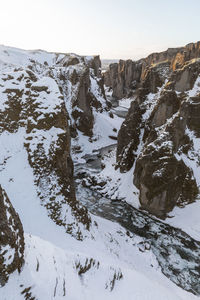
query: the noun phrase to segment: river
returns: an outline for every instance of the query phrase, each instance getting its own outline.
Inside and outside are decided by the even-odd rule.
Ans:
[[[83,184],[85,178],[89,177],[91,174],[98,174],[101,170],[102,165],[101,160],[104,155],[115,148],[117,145],[112,145],[97,150],[94,154],[84,156],[86,162],[81,164],[75,164],[75,179],[77,199],[93,214],[118,223],[130,232],[143,238],[144,242],[141,246],[141,251],[147,249],[153,252],[157,259],[163,273],[166,276],[176,284],[182,288],[196,295],[200,295],[200,242],[195,240],[180,229],[171,226],[149,215],[145,212],[137,209],[128,204],[124,201],[113,201],[104,197],[99,193],[91,188]]]

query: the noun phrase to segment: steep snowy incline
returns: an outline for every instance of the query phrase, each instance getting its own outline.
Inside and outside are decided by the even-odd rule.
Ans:
[[[160,299],[160,294],[164,300],[194,300],[198,298],[193,295],[189,294],[178,288],[159,273],[159,268],[154,258],[148,251],[141,253],[139,249],[133,245],[134,238],[128,248],[131,239],[126,237],[129,242],[124,242],[123,235],[123,231],[119,231],[120,235],[117,236],[111,235],[107,241],[107,250],[102,251],[102,242],[96,241],[93,246],[89,241],[88,248],[88,253],[85,255],[75,251],[64,250],[34,236],[26,235],[25,265],[20,276],[16,273],[11,276],[7,285],[0,290],[1,299],[11,300],[34,299],[83,299],[88,300],[97,299],[120,299],[123,297],[134,297],[134,299]],[[101,247],[101,254],[95,257],[90,255],[91,245],[93,249],[97,247]],[[108,256],[108,250],[114,253],[116,258],[119,254],[119,259],[115,258],[115,260]],[[110,244],[111,237],[115,245],[109,249]],[[118,243],[122,242],[123,248],[120,252]],[[128,255],[136,259],[127,260]],[[110,227],[109,222],[104,225]],[[120,228],[115,228],[115,230],[120,230]],[[123,263],[124,256],[126,257]]]

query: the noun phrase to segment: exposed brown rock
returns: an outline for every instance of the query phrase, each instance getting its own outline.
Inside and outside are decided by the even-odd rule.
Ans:
[[[75,65],[79,63],[79,59],[76,57],[70,56],[72,57],[68,57],[70,58],[66,61],[67,62],[62,65],[65,67],[67,67],[71,65]]]
[[[88,66],[94,70],[94,75],[98,77],[101,77],[101,63],[100,56],[98,55],[96,56],[95,56],[91,59],[89,61]],[[87,62],[86,63],[87,65]]]
[[[178,116],[170,124],[166,126],[165,131],[162,135],[158,135],[152,143],[146,143],[140,155],[137,160],[134,175],[134,184],[140,189],[140,197],[141,207],[160,217],[165,217],[166,213],[173,209],[174,205],[184,205],[195,200],[198,192],[198,188],[191,169],[187,167],[183,161],[176,158],[175,153],[183,151],[187,153],[190,148],[190,141],[185,134],[186,124],[186,120]],[[183,145],[186,149],[182,149]]]
[[[82,57],[81,64],[77,68],[73,66],[69,66],[67,70],[61,69],[58,75],[60,80],[59,85],[60,89],[65,96],[71,101],[72,110],[70,123],[71,133],[72,138],[77,136],[77,129],[81,131],[86,135],[90,137],[93,135],[93,130],[94,120],[93,109],[100,110],[102,109],[102,102],[98,98],[92,91],[92,80],[96,82],[97,87],[100,98],[102,98],[106,105],[108,107],[104,89],[103,80],[101,74],[101,62],[99,56],[92,57]],[[72,85],[71,87],[68,83],[69,80]]]
[[[200,64],[200,59],[194,60],[196,59],[194,59],[184,64],[181,69],[178,69],[174,71],[169,79],[169,82],[166,88],[170,89],[174,89],[179,92],[182,92],[190,90],[193,87],[196,80],[199,74]]]
[[[164,90],[157,102],[156,106],[154,108],[150,117],[148,121],[148,125],[153,129],[153,128],[158,127],[166,123],[167,120],[173,116],[178,110],[180,106],[180,99],[177,95],[175,91],[166,91]]]
[[[86,135],[91,136],[92,134],[93,125],[94,119],[92,109],[92,99],[93,99],[92,95],[89,90],[90,84],[90,77],[89,68],[86,68],[84,72],[81,75],[79,79],[79,85],[77,97],[75,101],[73,103],[73,107],[75,108],[72,114],[73,117],[76,121],[76,125],[78,129],[86,134]]]
[[[119,168],[120,166],[120,171],[123,172],[130,170],[137,156],[136,155],[136,151],[138,147],[140,140],[140,132],[142,124],[142,115],[144,111],[141,107],[139,102],[139,98],[138,100],[133,101],[126,118],[121,127],[118,134],[117,155],[117,163]]]
[[[142,78],[141,81],[141,86],[146,89],[146,93],[155,93],[159,90],[157,89],[162,86],[166,78],[166,77],[169,73],[169,64],[168,62],[166,63],[159,63],[146,68]]]
[[[151,54],[147,57],[138,61],[134,61],[130,60],[124,61],[120,60],[118,64],[117,63],[109,65],[109,69],[104,75],[104,79],[105,85],[111,87],[113,90],[113,97],[119,99],[130,95],[133,90],[140,85],[145,81],[149,81],[150,88],[151,92],[155,92],[157,87],[161,86],[162,80],[157,77],[158,73],[154,74],[153,72],[149,73],[149,69],[155,66],[155,65],[164,64],[168,65],[170,72],[177,70],[181,68],[188,62],[194,59],[200,58],[200,42],[188,44],[184,47],[176,48],[170,48],[167,50],[159,53],[155,53]],[[186,71],[182,77],[180,82],[177,81],[177,90],[182,91],[185,83],[190,75]],[[149,77],[147,80],[147,72]]]
[[[80,240],[82,236],[79,224],[81,224],[88,229],[91,221],[86,209],[80,205],[75,196],[74,180],[73,175],[73,164],[70,153],[70,132],[68,122],[68,113],[66,109],[63,95],[59,91],[59,87],[56,91],[56,82],[51,78],[53,84],[55,85],[53,91],[49,90],[48,86],[40,85],[38,80],[37,86],[31,77],[24,71],[25,76],[22,76],[20,85],[25,87],[15,91],[5,90],[5,96],[8,100],[5,103],[5,110],[0,110],[1,121],[0,124],[0,133],[6,130],[10,132],[15,132],[20,128],[24,127],[24,144],[28,154],[29,163],[33,170],[34,178],[41,204],[47,208],[48,214],[58,225],[64,226],[66,230]],[[69,220],[65,218],[68,215],[72,217]]]
[[[196,80],[200,73],[200,61],[195,59],[185,63],[181,69],[176,70],[171,74],[166,69],[162,75],[162,67],[157,69],[157,65],[148,69],[142,83],[143,89],[138,89],[137,92],[140,96],[133,101],[126,118],[118,134],[117,159],[117,163],[121,172],[130,170],[135,162],[134,175],[134,183],[140,192],[139,198],[141,207],[161,218],[165,217],[168,212],[173,209],[175,205],[182,206],[195,200],[199,190],[192,170],[182,157],[183,153],[188,161],[190,159],[190,153],[194,153],[193,141],[186,131],[191,130],[196,137],[200,137],[200,124],[199,120],[200,110],[200,93],[195,95],[195,97],[189,97],[186,91],[192,89]],[[162,85],[162,91],[150,97],[154,101],[154,105],[148,99],[150,91],[156,93],[159,82],[152,80],[154,75],[152,71],[155,67],[156,76],[161,79]],[[199,157],[197,152],[191,156],[193,160],[195,155],[198,163]],[[169,80],[167,84],[163,84],[167,78]],[[150,114],[143,114],[148,110]],[[165,68],[167,65],[160,64]],[[138,149],[141,149],[138,156]],[[149,105],[153,108],[149,110]],[[149,75],[151,79],[147,79]],[[142,130],[144,127],[144,135]],[[148,75],[149,72],[153,74]]]
[[[195,97],[190,97],[188,101],[183,103],[183,104],[180,111],[180,117],[184,119],[186,122],[189,129],[195,132],[196,137],[200,137],[200,95],[199,95]]]
[[[20,271],[22,267],[24,259],[24,234],[22,225],[19,217],[12,205],[5,192],[0,185],[0,285],[2,286],[6,283],[8,279],[10,274],[16,270]]]
[[[141,207],[145,209],[159,217],[165,217],[167,212],[171,211],[175,205],[184,205],[188,203],[193,202],[198,192],[197,186],[195,180],[194,180],[192,171],[186,166],[182,160],[178,161],[166,146],[161,144],[160,149],[156,149],[150,146],[146,148],[136,162],[136,167],[134,175],[134,183],[140,191],[140,198]]]
[[[112,87],[113,91],[113,97],[115,97],[118,99],[122,98],[125,96],[129,95],[132,90],[135,89],[140,80],[142,65],[140,62],[134,62],[130,60],[125,61],[121,60],[120,60],[118,64],[114,63],[109,66],[109,70],[104,74],[104,79],[105,85]]]
[[[175,70],[181,68],[185,63],[186,62],[200,57],[200,41],[196,43],[191,43],[187,45],[184,47],[180,48],[180,49],[174,58],[172,59],[171,64],[172,69]]]

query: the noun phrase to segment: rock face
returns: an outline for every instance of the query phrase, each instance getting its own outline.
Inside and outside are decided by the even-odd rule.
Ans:
[[[16,270],[20,271],[23,264],[24,256],[24,234],[22,225],[18,215],[13,207],[4,190],[0,187],[0,212],[1,216],[0,221],[0,285],[2,286],[6,283],[8,279],[10,274]]]
[[[173,144],[174,136],[169,133],[161,137],[159,137],[153,141],[153,145],[151,144],[145,147],[139,156],[136,163],[134,175],[134,183],[140,191],[140,202],[142,207],[152,213],[160,217],[162,217],[168,212],[173,209],[175,205],[182,205],[193,202],[198,192],[196,181],[194,179],[192,170],[183,162],[183,160],[176,157],[175,153],[176,139]],[[175,121],[171,128],[165,128],[174,131],[174,126],[181,125]],[[183,139],[182,134],[180,139]],[[177,147],[180,148],[181,144]]]
[[[112,87],[113,91],[113,97],[115,97],[118,99],[122,98],[127,95],[128,96],[133,89],[136,88],[140,80],[142,69],[142,64],[139,60],[139,62],[134,62],[130,60],[125,61],[120,59],[119,63],[115,63],[110,65],[109,67],[109,71],[105,72],[104,77],[104,81],[106,86]]]
[[[133,93],[134,89],[135,89],[144,83],[144,81],[146,85],[148,81],[155,85],[155,80],[157,87],[161,85],[161,80],[155,76],[153,72],[149,72],[149,69],[160,66],[165,74],[167,69],[167,73],[172,72],[183,67],[185,63],[200,57],[200,42],[196,43],[190,43],[184,47],[176,48],[170,48],[167,50],[159,53],[155,53],[151,54],[147,57],[138,61],[127,60],[127,61],[120,60],[119,63],[111,64],[108,71],[105,73],[104,78],[105,85],[111,87],[113,91],[113,97],[118,99],[129,96]],[[187,80],[187,74],[185,74],[183,81],[177,84],[182,86],[184,84],[184,80]],[[153,88],[151,92],[156,92]]]
[[[58,88],[55,84],[53,91],[49,89],[56,83],[51,79],[46,79],[46,92],[41,91],[41,96],[38,89],[35,94],[35,85],[39,88],[43,86],[40,81],[32,84],[31,91],[27,97],[26,108],[27,124],[26,129],[25,146],[27,150],[30,165],[33,169],[35,179],[38,189],[38,195],[42,203],[47,209],[50,217],[59,225],[66,227],[67,232],[71,233],[71,227],[76,227],[72,222],[76,221],[83,223],[89,228],[90,220],[87,214],[87,210],[80,208],[75,196],[74,180],[73,175],[73,164],[70,152],[71,148],[70,133],[68,122],[68,116],[62,94],[61,95]],[[69,213],[76,218],[74,220],[66,219]],[[51,97],[55,97],[51,109],[49,106]],[[78,230],[77,236],[82,236]],[[44,115],[41,114],[41,107],[42,107]],[[62,213],[66,209],[66,215]],[[76,224],[78,229],[78,224]]]
[[[169,89],[174,89],[179,92],[182,92],[187,91],[192,89],[197,78],[199,74],[199,59],[188,61],[179,69],[177,69],[171,74],[167,87]]]
[[[133,181],[139,192],[139,198],[141,207],[162,218],[177,205],[182,206],[195,200],[199,192],[199,187],[200,183],[198,174],[199,166],[199,146],[198,146],[200,134],[199,117],[200,93],[200,59],[194,59],[195,55],[200,55],[199,50],[199,43],[188,45],[173,56],[174,51],[166,52],[161,55],[162,59],[171,58],[171,65],[164,63],[160,63],[155,66],[150,67],[145,71],[144,78],[136,92],[127,116],[123,123],[118,135],[117,158],[117,163],[122,173],[133,169],[134,177]],[[149,61],[160,60],[160,56],[154,54],[148,58]],[[184,62],[180,59],[180,55],[186,59],[192,60]]]
[[[131,106],[125,120],[122,125],[118,134],[117,157],[117,161],[121,172],[125,172],[130,170],[137,156],[137,152],[138,146],[140,142],[140,137],[141,127],[143,126],[142,121],[142,116],[144,112],[144,109],[141,104],[141,99],[139,96],[136,101],[132,102]]]
[[[107,102],[105,98],[102,79],[100,75],[100,57],[82,57],[75,55],[68,55],[37,52],[29,53],[25,52],[12,55],[12,50],[10,56],[8,48],[5,54],[10,63],[0,66],[0,135],[4,136],[18,134],[21,140],[21,149],[26,149],[28,161],[33,173],[36,190],[42,206],[46,207],[49,217],[57,224],[64,227],[67,232],[79,239],[83,238],[82,231],[86,232],[90,227],[91,219],[86,209],[76,200],[73,173],[73,163],[71,157],[71,137],[76,137],[78,129],[88,136],[92,136],[94,115],[95,111],[100,111],[107,108]],[[19,56],[23,58],[19,62],[14,59]],[[2,163],[6,165],[6,156]]]
[[[94,117],[94,111],[96,110],[100,111],[107,108],[108,104],[105,95],[102,77],[101,76],[101,62],[99,56],[91,57],[81,57],[75,56],[78,61],[76,65],[68,65],[68,68],[59,68],[59,71],[56,75],[59,86],[60,89],[67,100],[67,107],[71,118],[70,119],[71,136],[74,137],[77,135],[77,129],[81,131],[86,135],[90,137],[93,135]],[[64,57],[60,64],[66,64]],[[50,76],[56,76],[53,74]]]

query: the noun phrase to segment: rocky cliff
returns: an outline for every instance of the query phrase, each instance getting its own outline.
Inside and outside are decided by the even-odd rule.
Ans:
[[[19,217],[12,205],[5,192],[0,185],[0,210],[1,214],[0,223],[0,286],[4,286],[8,279],[10,274],[17,270],[20,272],[24,259],[24,234],[22,225]]]
[[[121,60],[117,63],[112,64],[109,66],[109,70],[105,73],[104,77],[105,85],[111,87],[113,91],[113,97],[116,97],[118,99],[132,95],[135,89],[141,86],[146,80],[149,76],[153,76],[151,69],[158,65],[162,68],[164,73],[168,72],[169,73],[181,68],[186,62],[196,58],[200,57],[200,42],[195,43],[190,43],[184,47],[176,48],[170,48],[167,50],[159,53],[155,53],[151,54],[147,57],[138,61],[126,60],[128,61]],[[152,81],[157,80],[154,78],[149,79]]]
[[[20,149],[27,152],[27,158],[34,177],[34,182],[41,205],[46,208],[51,219],[61,226],[65,227],[66,231],[80,239],[82,238],[81,226],[89,229],[91,221],[86,209],[76,200],[73,173],[73,163],[71,157],[71,137],[78,137],[78,131],[89,137],[93,136],[94,112],[100,112],[107,108],[107,102],[105,98],[103,84],[100,71],[101,63],[99,57],[83,57],[73,54],[55,54],[42,51],[28,52],[17,49],[2,47],[1,52],[0,70],[1,68],[0,87],[1,98],[0,103],[0,138],[5,149],[5,156],[2,152],[2,161],[3,169],[7,169],[7,160],[13,156],[13,149],[7,150],[8,139],[12,138],[14,144],[19,144]]]
[[[91,137],[93,135],[94,117],[94,111],[101,111],[107,107],[108,105],[105,95],[102,77],[100,68],[101,66],[101,62],[99,56],[91,57],[84,57],[74,56],[74,58],[65,57],[59,62],[60,66],[56,71],[54,70],[52,71],[50,76],[56,77],[60,90],[63,94],[66,100],[67,109],[70,116],[70,130],[72,138],[77,136],[77,129],[84,133],[86,135]]]
[[[200,85],[199,87],[200,77],[200,43],[190,44],[183,48],[168,50],[160,54],[152,54],[145,60],[147,64],[156,63],[147,68],[138,89],[137,89],[127,116],[121,127],[118,135],[117,158],[117,162],[121,172],[128,172],[131,168],[134,175],[134,184],[139,190],[139,198],[141,207],[160,217],[164,217],[175,205],[182,206],[195,200],[199,192],[199,147],[198,145],[200,132],[199,123]],[[168,62],[161,62],[165,59]]]

